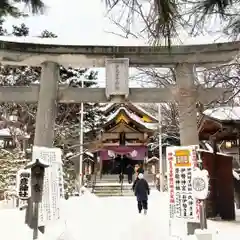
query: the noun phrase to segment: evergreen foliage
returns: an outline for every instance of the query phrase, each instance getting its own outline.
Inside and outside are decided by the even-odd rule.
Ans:
[[[11,16],[16,18],[21,17],[27,16],[27,14],[19,9],[19,4],[25,4],[28,8],[32,14],[39,14],[44,12],[45,5],[44,5],[43,1],[39,0],[1,0],[0,3],[0,18],[2,17]]]
[[[10,189],[8,188],[13,187],[15,186],[16,176],[16,172],[20,169],[24,167],[27,163],[28,160],[24,158],[24,155],[16,149],[15,150],[11,152],[5,149],[0,149],[0,191]]]

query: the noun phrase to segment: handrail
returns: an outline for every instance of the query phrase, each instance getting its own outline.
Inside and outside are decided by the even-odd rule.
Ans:
[[[121,195],[123,195],[123,178],[121,181]]]
[[[92,182],[92,194],[94,192],[96,183],[97,176],[97,172],[94,173],[94,178]]]

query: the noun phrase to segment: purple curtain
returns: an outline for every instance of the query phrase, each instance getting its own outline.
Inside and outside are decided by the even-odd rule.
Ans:
[[[142,160],[145,158],[147,151],[147,147],[145,146],[135,146],[137,147],[129,146],[118,146],[116,147],[112,146],[114,147],[109,147],[100,151],[100,159],[103,160],[107,160],[113,158],[117,155],[126,155],[133,160]]]

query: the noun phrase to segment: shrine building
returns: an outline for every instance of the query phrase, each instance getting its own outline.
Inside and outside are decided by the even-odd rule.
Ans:
[[[98,166],[98,170],[102,176],[102,174],[113,174],[126,173],[126,168],[129,164],[133,167],[137,164],[143,164],[146,162],[148,154],[148,144],[149,138],[157,133],[158,120],[153,116],[137,105],[131,103],[119,104],[113,103],[107,105],[104,110],[104,112],[106,119],[105,123],[102,127],[102,131],[99,134],[96,141],[89,146],[90,150],[97,152]]]
[[[239,146],[240,138],[240,107],[234,107],[230,106],[228,107],[220,107],[203,111],[199,120],[198,126],[199,136],[200,140],[204,140],[209,142],[212,148],[207,151],[202,151],[203,167],[208,170],[210,178],[210,194],[207,201],[209,210],[207,215],[210,217],[214,217],[219,214],[222,219],[229,220],[235,220],[234,197],[239,206],[240,198],[240,185],[237,186],[233,172],[233,169],[239,168],[240,144]]]

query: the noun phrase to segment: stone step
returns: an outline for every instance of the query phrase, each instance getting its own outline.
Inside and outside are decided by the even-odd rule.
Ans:
[[[100,192],[102,193],[95,193],[96,196],[101,197],[120,197],[133,196],[133,194],[129,193],[130,194],[126,193],[122,193],[124,194],[120,193],[113,193],[115,194],[111,193],[113,194],[108,193],[104,193]]]
[[[96,196],[101,197],[131,197],[134,195],[131,193],[120,193],[122,192],[114,193],[108,193],[100,192],[98,193],[94,193]]]
[[[134,195],[132,191],[131,190],[127,191],[129,190],[125,190],[121,191],[120,189],[116,190],[109,190],[105,189],[104,191],[95,189],[94,192],[95,195],[100,196],[132,196]]]
[[[97,175],[96,178],[96,180],[105,181],[119,181],[119,175],[102,175],[101,179],[99,175]],[[148,181],[153,181],[154,177],[152,174],[145,174],[145,179]],[[127,175],[124,175],[124,180],[127,181]],[[133,175],[133,179],[134,181],[134,177]]]
[[[96,181],[92,190],[94,194],[100,197],[122,196],[133,196],[134,194],[132,190],[132,184],[134,183],[129,184],[127,180],[127,175],[124,175],[124,179],[122,184],[119,183],[119,175],[115,174],[113,175],[102,175],[101,179],[99,175],[95,178]],[[153,179],[153,175],[146,174],[145,177],[149,184],[150,188],[154,188]],[[134,176],[133,179],[134,181]]]
[[[128,189],[114,188],[94,188],[95,193],[96,192],[101,192],[99,191],[106,192],[117,192],[121,191],[132,192],[132,189]]]
[[[93,193],[98,196],[133,196],[132,185],[130,184],[124,184],[122,185],[118,183],[112,184],[108,182],[106,183],[101,182],[101,183],[95,185],[93,189]]]
[[[106,190],[106,189],[103,191],[98,189],[94,189],[94,193],[104,193],[108,194],[106,193],[111,194],[119,193],[122,194],[127,193],[131,194],[129,193],[133,194],[133,191],[129,190],[123,190],[121,191],[120,189],[116,190],[112,190],[110,189]]]

